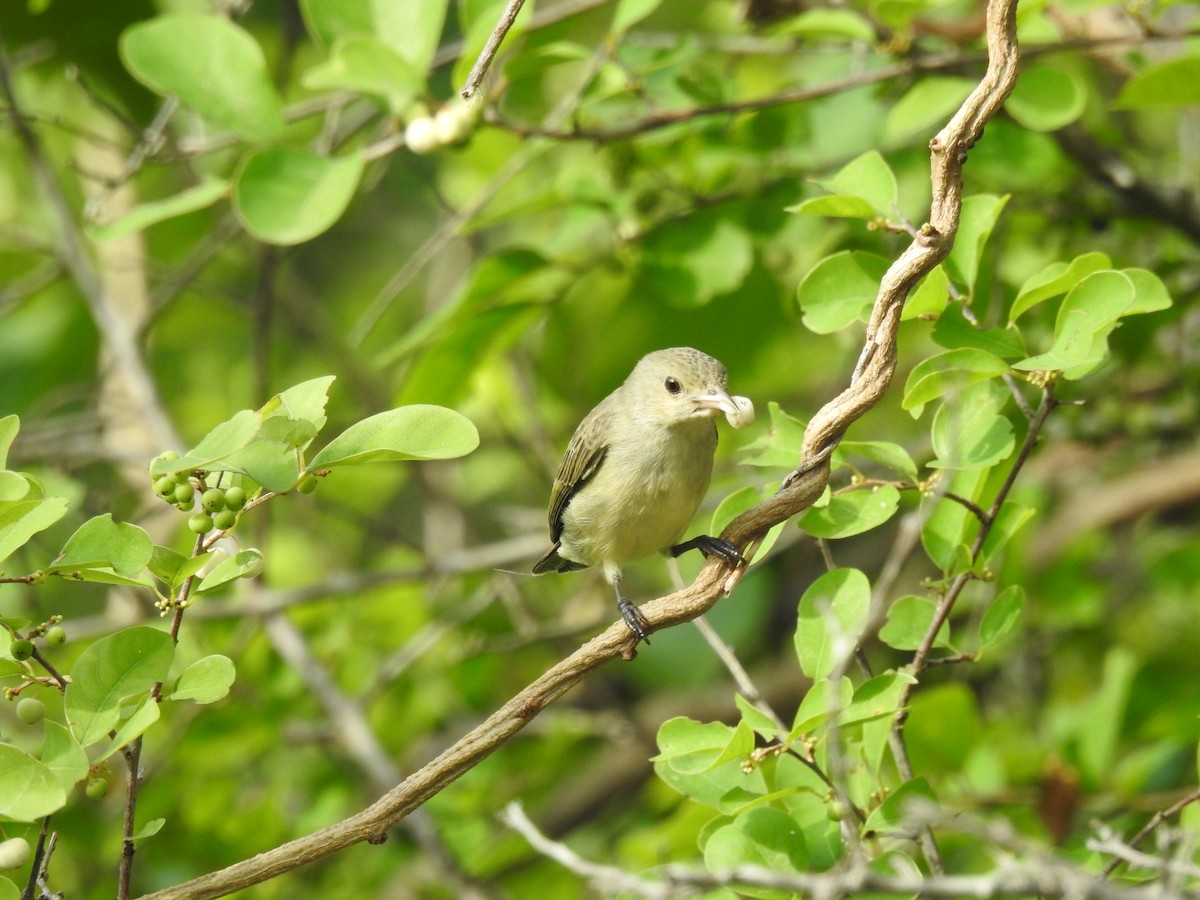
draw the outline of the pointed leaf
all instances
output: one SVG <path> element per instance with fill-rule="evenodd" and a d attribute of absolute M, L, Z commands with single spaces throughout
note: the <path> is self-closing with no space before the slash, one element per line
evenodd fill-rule
<path fill-rule="evenodd" d="M 103 242 L 118 239 L 141 231 L 152 225 L 193 212 L 204 209 L 228 195 L 230 187 L 229 180 L 206 176 L 199 184 L 163 199 L 142 203 L 110 222 L 97 226 L 91 230 L 95 240 Z"/>
<path fill-rule="evenodd" d="M 166 677 L 174 654 L 174 644 L 168 634 L 146 626 L 136 626 L 100 639 L 85 649 L 72 670 L 72 682 L 66 691 L 65 708 L 68 723 L 79 742 L 86 747 L 103 739 L 119 723 L 121 703 L 127 698 L 141 694 Z"/>
<path fill-rule="evenodd" d="M 54 497 L 29 500 L 9 501 L 0 502 L 0 563 L 25 543 L 35 534 L 51 526 L 66 514 L 67 508 L 67 500 Z"/>
<path fill-rule="evenodd" d="M 62 807 L 66 801 L 66 792 L 53 771 L 41 762 L 9 744 L 0 742 L 0 817 L 19 822 L 31 822 L 49 815 Z"/>
<path fill-rule="evenodd" d="M 1021 585 L 1012 585 L 999 593 L 988 607 L 980 623 L 979 630 L 979 639 L 980 649 L 991 646 L 1003 640 L 1016 629 L 1022 616 L 1025 602 L 1025 594 Z"/>
<path fill-rule="evenodd" d="M 68 540 L 61 553 L 46 571 L 52 573 L 81 569 L 108 567 L 118 574 L 131 578 L 141 572 L 150 562 L 153 552 L 153 542 L 144 530 L 130 523 L 115 523 L 109 513 L 84 522 Z"/>
<path fill-rule="evenodd" d="M 180 676 L 170 695 L 171 700 L 188 700 L 200 704 L 207 704 L 215 702 L 226 696 L 236 677 L 236 672 L 232 660 L 222 655 L 209 655 L 189 665 Z"/>
<path fill-rule="evenodd" d="M 126 720 L 122 722 L 107 747 L 97 758 L 97 762 L 102 761 L 129 744 L 138 737 L 143 734 L 160 718 L 160 703 L 148 694 Z"/>
<path fill-rule="evenodd" d="M 353 425 L 333 440 L 314 457 L 308 467 L 309 471 L 344 465 L 410 460 L 455 458 L 470 453 L 478 446 L 478 432 L 470 420 L 455 411 L 437 406 L 418 404 L 398 408 L 372 416 Z"/>
<path fill-rule="evenodd" d="M 86 777 L 89 769 L 89 762 L 86 752 L 68 729 L 54 721 L 46 720 L 44 724 L 45 738 L 41 756 L 42 762 L 54 775 L 64 790 L 69 792 L 73 786 Z"/>
<path fill-rule="evenodd" d="M 204 576 L 194 588 L 196 593 L 206 593 L 239 578 L 254 578 L 262 572 L 264 563 L 261 552 L 253 548 L 243 550 L 223 560 Z"/>
<path fill-rule="evenodd" d="M 800 599 L 795 644 L 801 668 L 813 680 L 826 678 L 847 659 L 857 645 L 869 611 L 870 585 L 865 575 L 856 569 L 842 568 L 825 573 L 810 585 Z"/>

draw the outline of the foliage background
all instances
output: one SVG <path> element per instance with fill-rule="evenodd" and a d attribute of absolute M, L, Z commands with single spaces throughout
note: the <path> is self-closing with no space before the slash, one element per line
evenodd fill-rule
<path fill-rule="evenodd" d="M 398 403 L 441 403 L 467 414 L 481 430 L 481 449 L 461 461 L 344 470 L 315 492 L 270 503 L 237 536 L 266 555 L 263 578 L 190 610 L 180 640 L 188 659 L 223 652 L 237 661 L 238 683 L 222 706 L 169 715 L 148 740 L 139 816 L 167 818 L 162 832 L 139 845 L 135 883 L 146 891 L 205 873 L 345 816 L 420 765 L 614 616 L 607 587 L 590 574 L 534 580 L 517 574 L 541 551 L 549 477 L 572 426 L 651 348 L 690 344 L 720 357 L 761 416 L 749 435 L 724 429 L 709 507 L 740 486 L 763 487 L 786 472 L 739 464 L 768 429 L 767 401 L 802 419 L 844 385 L 859 351 L 860 325 L 816 335 L 796 287 L 820 259 L 847 249 L 894 257 L 909 236 L 859 220 L 786 213 L 862 152 L 880 150 L 897 177 L 900 215 L 919 225 L 928 199 L 928 140 L 979 74 L 980 12 L 973 3 L 854 3 L 836 9 L 779 3 L 548 3 L 525 9 L 470 136 L 419 155 L 403 145 L 404 126 L 452 100 L 500 7 L 467 0 L 407 25 L 365 4 L 267 2 L 224 9 L 259 44 L 291 120 L 265 142 L 172 109 L 131 75 L 118 50 L 122 31 L 163 11 L 209 11 L 205 2 L 99 4 L 53 0 L 6 9 L 1 30 L 9 74 L 74 224 L 66 229 L 37 183 L 38 164 L 10 127 L 0 131 L 0 412 L 23 420 L 12 462 L 72 501 L 72 514 L 7 562 L 7 575 L 45 565 L 80 521 L 109 511 L 187 553 L 181 518 L 154 499 L 143 466 L 163 448 L 183 450 L 232 413 L 306 378 L 335 373 L 330 431 Z M 1013 102 L 969 156 L 967 192 L 1009 196 L 966 294 L 980 321 L 1002 327 L 1018 287 L 1048 264 L 1094 251 L 1160 275 L 1175 304 L 1122 322 L 1103 367 L 1069 384 L 1017 492 L 1038 513 L 995 563 L 995 585 L 1024 584 L 1027 600 L 1018 632 L 974 662 L 931 669 L 916 693 L 907 732 L 913 764 L 954 807 L 1013 816 L 1026 835 L 1080 857 L 1094 818 L 1126 834 L 1195 784 L 1200 695 L 1195 691 L 1197 547 L 1197 165 L 1194 10 L 1166 3 L 1123 8 L 1085 1 L 1021 6 L 1027 69 Z M 655 732 L 670 717 L 737 720 L 729 676 L 692 628 L 658 634 L 633 664 L 607 668 L 431 803 L 383 847 L 362 846 L 253 890 L 260 897 L 357 893 L 367 896 L 581 895 L 583 880 L 535 854 L 494 817 L 507 800 L 520 799 L 543 829 L 587 856 L 632 870 L 695 857 L 697 836 L 712 815 L 654 778 Z M 773 551 L 709 617 L 786 718 L 806 690 L 791 641 L 799 595 L 827 566 L 820 547 L 790 524 Z M 0 614 L 64 615 L 71 640 L 55 659 L 66 670 L 90 639 L 157 616 L 149 597 L 99 585 L 0 586 Z M 80 795 L 55 819 L 54 887 L 73 896 L 110 896 L 119 848 L 120 790 L 98 803 Z M 344 208 L 315 191 L 294 208 L 287 193 L 258 220 L 250 158 L 279 146 L 363 161 Z M 835 563 L 876 575 L 923 506 L 911 489 L 888 524 L 827 547 Z M 922 464 L 931 457 L 929 422 L 902 410 L 900 386 L 852 430 L 852 439 L 895 441 Z M 408 65 L 387 68 L 387 92 L 334 65 L 341 31 L 390 37 Z M 207 205 L 115 238 L 112 223 L 142 204 L 175 196 L 210 177 L 238 182 Z M 117 355 L 73 253 L 88 260 L 144 357 L 153 405 Z M 939 351 L 931 319 L 940 307 L 903 325 L 900 374 Z M 904 558 L 892 594 L 918 593 L 938 573 L 918 549 Z M 1021 325 L 1029 346 L 1048 346 L 1055 312 L 1039 306 Z M 636 597 L 666 591 L 666 574 L 652 561 L 633 573 Z M 907 655 L 872 638 L 864 646 L 877 670 L 904 664 Z M 971 631 L 992 588 L 983 584 L 952 623 Z M 0 735 L 22 743 L 38 739 L 1 704 Z M 966 870 L 981 864 L 977 847 L 950 845 L 950 856 Z"/>

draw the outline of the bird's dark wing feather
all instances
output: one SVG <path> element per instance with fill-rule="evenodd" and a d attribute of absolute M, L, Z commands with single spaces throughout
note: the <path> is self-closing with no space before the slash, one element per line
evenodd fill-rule
<path fill-rule="evenodd" d="M 607 434 L 612 414 L 603 402 L 578 427 L 569 444 L 555 479 L 550 503 L 548 519 L 552 541 L 559 542 L 563 528 L 563 515 L 572 498 L 597 472 L 605 457 L 608 448 L 602 437 Z"/>

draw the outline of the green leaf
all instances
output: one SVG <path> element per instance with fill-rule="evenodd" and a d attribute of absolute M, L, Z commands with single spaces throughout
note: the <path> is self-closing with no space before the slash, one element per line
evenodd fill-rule
<path fill-rule="evenodd" d="M 213 471 L 223 471 L 239 473 L 247 476 L 269 491 L 286 492 L 296 486 L 302 474 L 300 454 L 290 441 L 278 441 L 259 438 L 252 441 L 245 447 L 231 453 L 218 461 L 214 461 L 208 468 Z M 310 426 L 305 433 L 311 438 L 313 433 Z"/>
<path fill-rule="evenodd" d="M 0 562 L 5 559 L 22 546 L 35 534 L 51 526 L 66 514 L 67 508 L 67 500 L 60 498 L 42 498 L 32 500 L 0 501 Z"/>
<path fill-rule="evenodd" d="M 843 676 L 836 682 L 824 679 L 815 681 L 806 693 L 800 704 L 794 717 L 792 728 L 788 736 L 789 741 L 795 740 L 802 736 L 810 733 L 834 715 L 838 715 L 850 705 L 853 697 L 853 686 L 849 677 Z"/>
<path fill-rule="evenodd" d="M 663 0 L 617 0 L 611 27 L 613 35 L 619 35 L 654 12 L 661 4 Z"/>
<path fill-rule="evenodd" d="M 29 494 L 31 487 L 31 482 L 21 473 L 5 470 L 0 470 L 0 502 L 18 501 L 24 498 Z"/>
<path fill-rule="evenodd" d="M 1169 293 L 1160 278 L 1154 273 L 1148 270 L 1137 268 L 1126 268 L 1120 272 L 1131 280 L 1135 291 L 1134 300 L 1124 312 L 1123 316 L 1161 311 L 1170 307 L 1172 303 Z"/>
<path fill-rule="evenodd" d="M 781 736 L 784 732 L 774 718 L 764 712 L 740 694 L 735 694 L 735 703 L 742 715 L 742 722 L 766 740 L 772 740 Z"/>
<path fill-rule="evenodd" d="M 910 320 L 915 318 L 937 316 L 945 309 L 950 299 L 949 279 L 943 266 L 939 264 L 917 284 L 906 302 L 901 316 L 902 320 Z"/>
<path fill-rule="evenodd" d="M 879 633 L 880 640 L 895 649 L 910 651 L 918 649 L 931 627 L 937 608 L 936 602 L 927 597 L 909 595 L 898 598 L 889 608 L 886 621 Z M 948 622 L 942 622 L 932 647 L 944 647 L 950 645 L 950 632 Z"/>
<path fill-rule="evenodd" d="M 809 198 L 786 208 L 787 212 L 804 215 L 838 218 L 856 218 L 870 220 L 878 218 L 879 213 L 868 201 L 860 197 L 838 194 Z"/>
<path fill-rule="evenodd" d="M 746 456 L 743 462 L 755 466 L 793 468 L 800 462 L 805 426 L 804 422 L 786 413 L 776 401 L 768 401 L 768 416 L 769 424 L 767 430 L 745 448 Z"/>
<path fill-rule="evenodd" d="M 917 466 L 905 448 L 896 443 L 879 441 L 843 441 L 839 443 L 835 452 L 835 460 L 842 460 L 846 457 L 862 457 L 906 478 L 915 481 L 918 474 Z"/>
<path fill-rule="evenodd" d="M 206 593 L 239 578 L 248 578 L 255 577 L 263 571 L 263 556 L 257 549 L 245 549 L 223 560 L 204 576 L 194 588 L 196 593 Z"/>
<path fill-rule="evenodd" d="M 332 46 L 340 36 L 354 33 L 369 34 L 374 33 L 374 21 L 372 13 L 373 0 L 300 0 L 300 7 L 308 33 L 326 47 Z M 419 6 L 435 6 L 439 4 L 413 4 Z"/>
<path fill-rule="evenodd" d="M 403 115 L 425 85 L 421 74 L 397 52 L 372 35 L 362 34 L 350 34 L 338 39 L 328 60 L 311 68 L 304 74 L 302 82 L 305 87 L 314 90 L 341 90 L 368 94 L 383 98 L 392 114 Z M 392 4 L 420 8 L 423 4 Z"/>
<path fill-rule="evenodd" d="M 1074 380 L 1087 374 L 1103 361 L 1108 352 L 1107 337 L 1134 302 L 1136 291 L 1133 279 L 1121 272 L 1106 270 L 1090 274 L 1071 289 L 1060 307 L 1056 321 L 1054 341 L 1048 352 L 1016 363 L 1013 367 L 1024 370 L 1061 370 L 1068 379 Z"/>
<path fill-rule="evenodd" d="M 219 125 L 231 129 L 252 143 L 277 141 L 283 133 L 282 102 L 271 81 L 261 48 L 247 32 L 221 15 L 174 13 L 131 25 L 121 35 L 120 52 L 125 66 L 137 80 L 163 96 L 174 95 L 183 103 Z"/>
<path fill-rule="evenodd" d="M 1095 784 L 1104 785 L 1109 782 L 1113 766 L 1138 663 L 1136 656 L 1127 647 L 1115 646 L 1108 651 L 1103 664 L 1098 692 L 1088 705 L 1088 710 L 1079 720 L 1079 758 L 1082 770 Z"/>
<path fill-rule="evenodd" d="M 1031 130 L 1048 132 L 1058 130 L 1075 121 L 1082 115 L 1086 106 L 1087 92 L 1081 78 L 1073 72 L 1047 65 L 1037 65 L 1022 71 L 1012 92 L 1005 102 L 1005 110 L 1022 126 Z"/>
<path fill-rule="evenodd" d="M 232 660 L 222 655 L 210 655 L 198 660 L 187 667 L 180 676 L 170 694 L 172 700 L 189 700 L 199 704 L 207 704 L 215 702 L 226 696 L 236 677 L 236 672 Z"/>
<path fill-rule="evenodd" d="M 874 44 L 876 37 L 875 32 L 870 23 L 856 10 L 820 7 L 807 9 L 797 15 L 786 17 L 778 26 L 779 33 L 790 35 L 807 36 L 822 38 L 840 38 Z"/>
<path fill-rule="evenodd" d="M 153 551 L 153 542 L 144 530 L 134 524 L 114 522 L 110 513 L 88 520 L 76 530 L 52 565 L 46 569 L 48 574 L 80 569 L 110 568 L 118 574 L 130 577 L 137 575 L 149 564 Z"/>
<path fill-rule="evenodd" d="M 932 334 L 934 341 L 948 349 L 971 347 L 981 349 L 998 357 L 1019 359 L 1028 355 L 1020 332 L 1015 327 L 982 329 L 968 321 L 960 304 L 948 305 L 938 319 Z"/>
<path fill-rule="evenodd" d="M 101 242 L 114 240 L 142 231 L 152 225 L 206 208 L 229 194 L 230 182 L 225 179 L 206 176 L 201 183 L 169 197 L 140 204 L 112 221 L 90 230 L 94 239 Z"/>
<path fill-rule="evenodd" d="M 948 351 L 926 359 L 913 368 L 906 382 L 902 407 L 910 411 L 915 419 L 919 417 L 927 403 L 948 393 L 960 391 L 977 382 L 998 377 L 1009 372 L 1009 365 L 991 353 L 975 348 L 961 348 Z"/>
<path fill-rule="evenodd" d="M 8 454 L 20 428 L 20 421 L 18 415 L 11 414 L 0 418 L 0 469 L 6 468 L 8 463 Z"/>
<path fill-rule="evenodd" d="M 160 717 L 160 705 L 158 701 L 148 694 L 128 717 L 120 725 L 107 746 L 97 758 L 96 762 L 102 761 L 129 744 L 155 724 Z"/>
<path fill-rule="evenodd" d="M 371 4 L 375 32 L 379 38 L 406 61 L 412 71 L 421 76 L 428 72 L 437 50 L 442 33 L 449 0 L 422 0 L 418 3 L 394 2 L 387 0 L 375 0 Z"/>
<path fill-rule="evenodd" d="M 1127 82 L 1114 104 L 1116 109 L 1175 109 L 1200 103 L 1200 56 L 1186 55 L 1150 66 L 1134 76 Z"/>
<path fill-rule="evenodd" d="M 799 604 L 799 615 L 795 637 L 795 646 L 802 670 L 811 679 L 825 679 L 853 653 L 867 620 L 870 601 L 870 586 L 866 576 L 858 569 L 841 568 L 825 573 L 814 581 L 804 593 Z"/>
<path fill-rule="evenodd" d="M 165 579 L 173 592 L 180 588 L 187 579 L 197 573 L 212 561 L 217 555 L 215 548 L 193 557 L 183 558 L 182 562 L 171 574 L 170 579 Z"/>
<path fill-rule="evenodd" d="M 141 828 L 137 832 L 131 836 L 130 840 L 136 842 L 152 837 L 159 832 L 165 823 L 166 819 L 161 817 L 150 820 Z"/>
<path fill-rule="evenodd" d="M 747 486 L 729 495 L 722 500 L 713 514 L 708 534 L 719 535 L 730 522 L 742 513 L 756 505 L 764 499 L 764 494 L 759 489 Z M 781 522 L 769 530 L 756 549 L 754 556 L 755 560 L 760 560 L 766 556 L 784 529 L 786 522 Z"/>
<path fill-rule="evenodd" d="M 9 744 L 0 742 L 0 817 L 19 822 L 32 822 L 45 817 L 61 808 L 66 803 L 66 791 L 52 770 L 41 762 Z"/>
<path fill-rule="evenodd" d="M 876 676 L 863 683 L 854 691 L 853 700 L 845 709 L 841 719 L 843 725 L 863 723 L 884 719 L 891 719 L 899 709 L 900 700 L 905 688 L 916 683 L 916 679 L 905 671 L 889 671 Z"/>
<path fill-rule="evenodd" d="M 323 448 L 309 464 L 309 471 L 344 465 L 411 460 L 456 458 L 472 452 L 478 445 L 478 432 L 470 420 L 455 411 L 437 406 L 418 404 L 402 407 L 377 414 L 354 424 Z"/>
<path fill-rule="evenodd" d="M 911 828 L 906 817 L 906 806 L 912 802 L 937 803 L 936 795 L 923 775 L 903 784 L 869 815 L 863 830 L 868 833 L 882 833 L 900 829 L 908 830 Z"/>
<path fill-rule="evenodd" d="M 266 242 L 279 245 L 293 245 L 312 239 L 332 226 L 346 210 L 357 189 L 364 167 L 364 160 L 360 152 L 337 158 L 323 156 L 295 148 L 272 147 L 250 155 L 243 163 L 235 179 L 234 208 L 245 227 L 254 236 Z"/>
<path fill-rule="evenodd" d="M 1028 279 L 1022 286 L 1009 312 L 1009 324 L 1013 323 L 1024 312 L 1043 301 L 1066 293 L 1091 274 L 1111 267 L 1111 260 L 1106 254 L 1096 252 L 1078 256 L 1068 264 L 1060 262 L 1052 264 Z"/>
<path fill-rule="evenodd" d="M 977 528 L 977 521 L 971 511 L 958 502 L 945 498 L 937 498 L 933 509 L 922 525 L 922 543 L 930 559 L 945 573 L 953 572 L 959 561 L 960 551 L 965 552 L 967 536 Z M 976 495 L 984 482 L 986 472 L 982 468 L 957 473 L 951 483 L 950 492 L 965 499 L 978 502 Z"/>
<path fill-rule="evenodd" d="M 1011 539 L 1035 514 L 1036 509 L 1024 506 L 1008 500 L 1001 508 L 996 517 L 981 550 L 981 555 L 984 562 L 990 562 L 1007 544 Z"/>
<path fill-rule="evenodd" d="M 1025 603 L 1025 591 L 1020 585 L 1012 585 L 1000 592 L 993 600 L 982 617 L 979 628 L 979 645 L 981 650 L 1001 642 L 1015 630 L 1021 619 Z"/>
<path fill-rule="evenodd" d="M 894 174 L 878 150 L 871 150 L 859 156 L 847 164 L 830 179 L 818 180 L 818 184 L 834 195 L 847 195 L 865 200 L 874 211 L 875 215 L 886 218 L 897 216 L 898 188 Z"/>
<path fill-rule="evenodd" d="M 892 145 L 906 144 L 919 136 L 930 140 L 936 132 L 959 107 L 975 87 L 976 82 L 965 78 L 932 76 L 918 79 L 912 88 L 890 108 L 884 121 L 883 136 L 885 143 Z"/>
<path fill-rule="evenodd" d="M 160 459 L 151 464 L 149 470 L 152 477 L 211 468 L 213 464 L 248 444 L 256 435 L 261 425 L 261 417 L 256 411 L 242 410 L 229 419 L 217 425 L 192 449 L 177 459 Z"/>
<path fill-rule="evenodd" d="M 964 389 L 958 397 L 944 402 L 935 415 L 932 428 L 932 443 L 936 458 L 927 464 L 932 468 L 972 469 L 989 467 L 1011 455 L 1015 447 L 1015 437 L 1012 424 L 1000 411 L 1008 401 L 1008 393 L 994 382 L 980 382 Z"/>
<path fill-rule="evenodd" d="M 984 245 L 991 234 L 1008 199 L 1007 195 L 1002 197 L 985 194 L 967 196 L 963 201 L 960 224 L 954 245 L 945 263 L 949 276 L 965 286 L 967 294 L 972 296 Z"/>
<path fill-rule="evenodd" d="M 885 484 L 871 489 L 855 490 L 833 495 L 827 507 L 810 507 L 798 519 L 799 525 L 815 537 L 834 539 L 848 537 L 868 531 L 887 521 L 897 511 L 900 493 L 893 485 Z"/>
<path fill-rule="evenodd" d="M 168 634 L 146 626 L 136 626 L 104 637 L 87 647 L 76 662 L 71 674 L 73 679 L 66 692 L 65 709 L 68 723 L 79 742 L 86 747 L 105 738 L 119 721 L 121 704 L 126 699 L 146 692 L 156 683 L 165 679 L 174 655 L 174 644 Z"/>
<path fill-rule="evenodd" d="M 847 327 L 857 321 L 866 321 L 878 292 L 879 284 L 889 265 L 889 261 L 883 257 L 861 251 L 842 251 L 822 260 L 808 272 L 798 287 L 797 295 L 806 327 L 819 334 L 833 333 Z"/>
<path fill-rule="evenodd" d="M 42 762 L 54 775 L 64 790 L 69 792 L 73 786 L 86 777 L 89 769 L 89 761 L 85 751 L 68 729 L 56 722 L 47 719 L 44 723 L 45 737 L 41 757 Z"/>
<path fill-rule="evenodd" d="M 804 837 L 798 824 L 784 811 L 777 808 L 763 806 L 753 808 L 735 818 L 730 824 L 717 828 L 710 833 L 703 847 L 704 861 L 710 871 L 728 872 L 743 866 L 762 866 L 771 871 L 786 873 L 798 873 L 808 871 L 808 859 Z"/>
<path fill-rule="evenodd" d="M 665 763 L 674 771 L 685 774 L 694 774 L 710 770 L 734 739 L 734 729 L 721 723 L 700 723 L 684 717 L 676 717 L 665 721 L 658 731 L 657 740 L 660 753 L 651 760 Z"/>

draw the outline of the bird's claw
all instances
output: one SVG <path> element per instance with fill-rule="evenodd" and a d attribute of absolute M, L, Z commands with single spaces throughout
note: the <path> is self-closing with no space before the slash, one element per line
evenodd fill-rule
<path fill-rule="evenodd" d="M 623 619 L 630 630 L 634 634 L 638 641 L 643 641 L 649 645 L 648 632 L 650 625 L 649 621 L 637 606 L 624 597 L 618 597 L 618 607 Z"/>
<path fill-rule="evenodd" d="M 729 566 L 735 568 L 744 565 L 746 561 L 738 549 L 733 544 L 718 537 L 706 535 L 700 535 L 690 540 L 671 547 L 669 551 L 672 557 L 677 557 L 688 550 L 699 549 L 706 558 L 717 556 Z"/>

